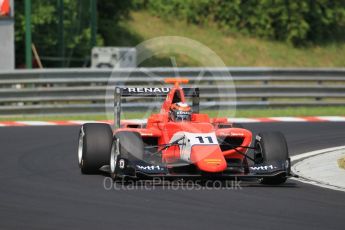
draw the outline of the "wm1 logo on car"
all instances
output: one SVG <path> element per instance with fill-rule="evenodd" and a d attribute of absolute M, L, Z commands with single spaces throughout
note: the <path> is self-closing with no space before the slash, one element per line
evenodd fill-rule
<path fill-rule="evenodd" d="M 150 166 L 146 166 L 136 165 L 138 169 L 143 170 L 153 171 L 154 170 L 163 170 L 165 169 L 159 166 L 160 165 L 156 166 L 152 166 L 154 165 Z"/>
<path fill-rule="evenodd" d="M 264 166 L 251 166 L 250 169 L 255 170 L 272 170 L 278 168 L 272 165 L 266 165 Z"/>

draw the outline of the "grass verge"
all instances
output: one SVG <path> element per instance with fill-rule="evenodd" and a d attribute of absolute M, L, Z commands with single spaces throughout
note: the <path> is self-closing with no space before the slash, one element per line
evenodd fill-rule
<path fill-rule="evenodd" d="M 340 159 L 338 159 L 338 166 L 341 168 L 345 169 L 345 157 L 344 157 Z"/>
<path fill-rule="evenodd" d="M 236 117 L 250 118 L 259 117 L 268 117 L 291 116 L 297 117 L 316 116 L 345 116 L 345 106 L 341 106 L 337 107 L 299 107 L 295 108 L 291 107 L 278 109 L 279 108 L 257 109 L 241 109 L 236 111 Z M 36 121 L 73 120 L 104 120 L 108 118 L 104 115 L 94 115 L 86 114 L 84 115 L 76 115 L 72 116 L 68 115 L 40 116 L 35 115 L 35 116 L 26 115 L 20 116 L 0 116 L 0 121 L 20 121 L 27 120 Z M 127 119 L 136 119 L 146 118 L 139 112 L 128 112 L 123 116 Z M 222 111 L 220 116 L 231 116 L 233 115 L 232 111 Z M 200 111 L 208 113 L 212 117 L 218 116 L 217 113 L 213 111 Z"/>

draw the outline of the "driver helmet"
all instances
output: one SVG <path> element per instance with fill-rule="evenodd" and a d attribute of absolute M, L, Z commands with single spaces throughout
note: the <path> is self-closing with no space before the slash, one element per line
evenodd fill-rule
<path fill-rule="evenodd" d="M 180 102 L 176 103 L 173 103 L 170 108 L 170 120 L 173 121 L 177 122 L 184 121 L 190 121 L 191 119 L 192 110 L 190 106 L 186 103 Z"/>

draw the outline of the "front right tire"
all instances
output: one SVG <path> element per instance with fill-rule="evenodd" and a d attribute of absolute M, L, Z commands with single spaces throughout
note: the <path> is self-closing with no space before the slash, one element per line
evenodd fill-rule
<path fill-rule="evenodd" d="M 125 170 L 127 166 L 126 164 L 131 161 L 136 160 L 143 160 L 144 150 L 144 144 L 141 136 L 138 132 L 124 131 L 120 131 L 115 134 L 111 149 L 110 158 L 110 175 L 113 180 L 117 179 L 121 176 L 120 170 Z"/>

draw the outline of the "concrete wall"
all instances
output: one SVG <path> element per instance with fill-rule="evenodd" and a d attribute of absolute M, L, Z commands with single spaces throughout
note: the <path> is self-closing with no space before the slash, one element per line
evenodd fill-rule
<path fill-rule="evenodd" d="M 0 19 L 0 69 L 3 70 L 10 70 L 14 69 L 15 65 L 15 53 L 14 42 L 15 44 L 14 37 L 14 20 L 12 19 Z"/>

